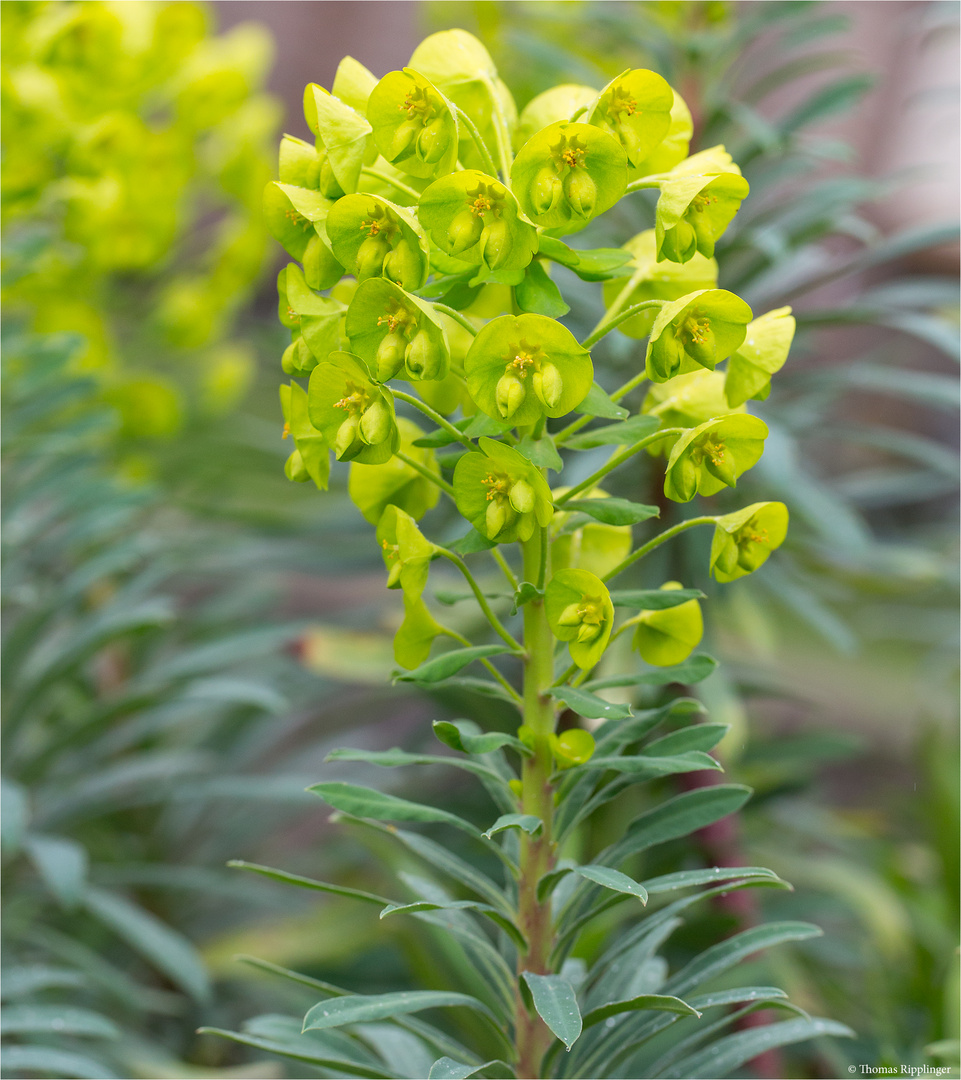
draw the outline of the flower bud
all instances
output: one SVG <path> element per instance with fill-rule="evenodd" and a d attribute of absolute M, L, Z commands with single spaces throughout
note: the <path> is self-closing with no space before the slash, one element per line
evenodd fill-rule
<path fill-rule="evenodd" d="M 406 340 L 403 335 L 396 331 L 391 331 L 383 339 L 378 347 L 375 357 L 374 363 L 376 378 L 381 382 L 385 382 L 394 377 L 400 369 L 404 362 L 404 356 L 407 345 Z"/>
<path fill-rule="evenodd" d="M 434 164 L 441 159 L 448 148 L 450 139 L 444 128 L 444 123 L 441 118 L 437 118 L 424 127 L 417 138 L 416 151 L 417 157 L 427 164 Z"/>
<path fill-rule="evenodd" d="M 722 445 L 709 445 L 705 450 L 705 455 L 703 461 L 703 467 L 729 487 L 734 487 L 736 483 L 735 461 L 732 454 Z"/>
<path fill-rule="evenodd" d="M 299 451 L 294 450 L 288 458 L 285 464 L 285 474 L 289 480 L 301 483 L 308 481 L 310 477 L 301 455 Z"/>
<path fill-rule="evenodd" d="M 667 381 L 676 375 L 680 366 L 682 347 L 674 334 L 669 327 L 653 341 L 651 352 L 651 365 L 654 373 L 663 381 Z"/>
<path fill-rule="evenodd" d="M 709 219 L 703 211 L 699 212 L 695 211 L 687 218 L 693 230 L 696 240 L 696 246 L 698 251 L 707 258 L 713 257 L 715 248 L 714 232 Z"/>
<path fill-rule="evenodd" d="M 508 223 L 502 218 L 494 218 L 485 228 L 483 234 L 483 260 L 491 270 L 496 270 L 506 261 L 510 254 L 511 243 Z"/>
<path fill-rule="evenodd" d="M 378 276 L 382 273 L 385 259 L 390 250 L 388 241 L 381 235 L 367 237 L 361 244 L 357 254 L 356 271 L 358 280 Z"/>
<path fill-rule="evenodd" d="M 409 373 L 419 379 L 428 380 L 436 378 L 440 375 L 444 360 L 442 348 L 433 342 L 425 330 L 420 330 L 414 337 L 406 351 L 405 361 Z"/>
<path fill-rule="evenodd" d="M 551 735 L 551 749 L 559 767 L 563 769 L 589 761 L 595 751 L 595 740 L 589 732 L 579 728 L 574 728 L 557 735 Z"/>
<path fill-rule="evenodd" d="M 563 193 L 561 182 L 559 178 L 550 166 L 543 166 L 534 179 L 530 194 L 531 203 L 535 212 L 539 214 L 546 214 L 556 206 Z"/>
<path fill-rule="evenodd" d="M 335 176 L 326 155 L 321 163 L 319 173 L 319 189 L 321 194 L 325 197 L 331 199 L 340 199 L 345 193 Z"/>
<path fill-rule="evenodd" d="M 619 123 L 615 126 L 617 137 L 626 151 L 630 160 L 635 162 L 642 157 L 642 146 L 639 134 L 630 124 L 624 123 Z"/>
<path fill-rule="evenodd" d="M 526 396 L 526 390 L 522 382 L 515 376 L 506 373 L 498 382 L 495 391 L 496 403 L 499 411 L 504 419 L 509 419 L 517 410 L 523 402 Z"/>
<path fill-rule="evenodd" d="M 678 462 L 673 474 L 672 481 L 675 489 L 681 501 L 688 501 L 696 494 L 698 479 L 698 469 L 688 454 L 684 454 Z"/>
<path fill-rule="evenodd" d="M 401 238 L 393 251 L 389 253 L 384 263 L 384 275 L 402 287 L 414 288 L 418 285 L 421 268 L 420 260 L 407 240 Z"/>
<path fill-rule="evenodd" d="M 357 415 L 351 415 L 346 418 L 338 429 L 333 445 L 334 453 L 338 460 L 342 459 L 356 439 L 359 423 Z"/>
<path fill-rule="evenodd" d="M 517 512 L 522 514 L 532 512 L 535 504 L 535 494 L 531 485 L 525 480 L 521 479 L 516 481 L 510 488 L 509 497 L 511 505 Z"/>
<path fill-rule="evenodd" d="M 696 250 L 696 237 L 692 226 L 685 220 L 681 220 L 678 224 L 665 233 L 662 247 L 664 255 L 671 261 L 682 263 L 690 260 Z"/>
<path fill-rule="evenodd" d="M 508 511 L 502 500 L 494 499 L 489 502 L 486 510 L 485 523 L 488 539 L 494 539 L 504 528 L 508 521 Z"/>
<path fill-rule="evenodd" d="M 389 408 L 383 400 L 375 400 L 363 413 L 360 421 L 359 432 L 361 439 L 369 445 L 378 445 L 383 442 L 389 437 L 391 429 L 391 416 Z"/>
<path fill-rule="evenodd" d="M 559 371 L 555 365 L 550 363 L 543 363 L 539 371 L 534 373 L 532 381 L 534 392 L 547 409 L 554 409 L 560 400 L 563 390 L 563 381 Z"/>
<path fill-rule="evenodd" d="M 564 193 L 573 212 L 580 217 L 588 217 L 593 213 L 597 197 L 597 188 L 595 182 L 587 172 L 579 168 L 575 168 L 566 176 L 564 183 Z"/>
<path fill-rule="evenodd" d="M 732 539 L 726 543 L 715 561 L 715 566 L 727 575 L 733 574 L 740 562 L 741 552 L 736 542 Z"/>
<path fill-rule="evenodd" d="M 405 119 L 394 131 L 388 151 L 387 160 L 394 162 L 408 150 L 421 131 L 422 127 L 419 121 L 412 119 Z"/>
<path fill-rule="evenodd" d="M 472 247 L 479 241 L 483 228 L 483 220 L 465 207 L 454 216 L 448 228 L 447 237 L 451 245 L 448 253 L 455 256 Z"/>
<path fill-rule="evenodd" d="M 284 373 L 290 375 L 295 374 L 296 370 L 295 362 L 297 342 L 292 342 L 285 350 L 282 356 L 281 363 L 282 369 Z"/>
<path fill-rule="evenodd" d="M 582 620 L 581 607 L 579 603 L 575 602 L 568 605 L 563 611 L 558 620 L 558 624 L 562 626 L 577 626 L 581 624 Z"/>
<path fill-rule="evenodd" d="M 394 589 L 399 587 L 401 574 L 403 569 L 403 562 L 397 557 L 391 564 L 388 574 L 387 585 L 387 589 Z"/>
<path fill-rule="evenodd" d="M 596 638 L 601 633 L 601 627 L 599 624 L 585 622 L 580 625 L 575 641 L 582 643 L 588 643 Z"/>

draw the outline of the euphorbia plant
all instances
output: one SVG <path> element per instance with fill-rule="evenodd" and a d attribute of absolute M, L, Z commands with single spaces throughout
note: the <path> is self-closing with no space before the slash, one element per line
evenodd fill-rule
<path fill-rule="evenodd" d="M 714 527 L 709 569 L 723 583 L 757 570 L 786 537 L 787 509 L 772 501 L 721 514 L 714 507 L 658 532 L 659 508 L 613 497 L 600 486 L 617 470 L 636 468 L 643 451 L 665 458 L 663 497 L 678 504 L 732 487 L 761 457 L 767 427 L 745 407 L 784 362 L 794 323 L 785 309 L 756 319 L 744 300 L 716 286 L 714 245 L 747 193 L 747 184 L 721 146 L 688 158 L 689 115 L 670 85 L 652 71 L 628 71 L 601 90 L 561 87 L 534 100 L 520 118 L 484 47 L 463 30 L 428 37 L 405 69 L 378 80 L 351 58 L 342 62 L 331 93 L 309 86 L 305 108 L 318 145 L 297 144 L 299 192 L 288 173 L 267 191 L 268 221 L 295 259 L 312 249 L 340 262 L 347 280 L 336 284 L 307 265 L 281 273 L 281 318 L 293 331 L 283 370 L 296 378 L 280 390 L 293 447 L 287 475 L 327 488 L 330 456 L 351 463 L 348 493 L 376 530 L 390 588 L 402 591 L 405 615 L 394 640 L 399 680 L 431 688 L 450 679 L 517 708 L 516 733 L 486 731 L 474 720 L 437 721 L 433 733 L 452 754 L 336 750 L 332 758 L 388 766 L 444 764 L 476 775 L 495 805 L 480 826 L 442 808 L 333 780 L 312 788 L 340 817 L 385 832 L 437 870 L 447 885 L 404 877 L 415 897 L 397 901 L 244 863 L 255 872 L 379 905 L 382 917 L 406 915 L 448 930 L 477 971 L 469 993 L 426 990 L 368 996 L 307 979 L 325 997 L 299 1022 L 263 1017 L 235 1039 L 354 1076 L 405 1076 L 381 1024 L 387 1019 L 417 1045 L 431 1076 L 722 1076 L 769 1047 L 845 1028 L 805 1016 L 722 1034 L 752 1009 L 788 1006 L 777 987 L 715 985 L 719 976 L 765 946 L 812 936 L 817 928 L 794 922 L 754 927 L 707 949 L 672 974 L 657 954 L 690 905 L 739 888 L 788 886 L 763 867 L 709 867 L 644 878 L 638 856 L 737 811 L 750 792 L 739 784 L 701 786 L 652 806 L 600 851 L 586 852 L 585 822 L 621 791 L 659 778 L 720 767 L 708 753 L 725 734 L 691 697 L 676 697 L 635 713 L 620 688 L 696 683 L 716 665 L 694 651 L 702 635 L 701 593 L 673 580 L 625 590 L 614 587 L 652 551 L 691 527 Z M 642 187 L 661 190 L 653 230 L 616 249 L 574 249 L 561 240 Z M 490 634 L 474 641 L 443 625 L 429 605 L 430 568 L 446 560 L 464 577 Z M 650 338 L 631 379 L 610 395 L 595 383 L 590 348 L 616 327 Z M 550 272 L 554 263 L 606 288 L 607 312 L 583 342 L 557 319 L 569 310 Z M 479 856 L 474 864 L 417 832 L 381 822 L 432 823 L 468 834 Z M 474 1046 L 414 1014 L 448 1007 L 475 1011 Z M 603 946 L 581 947 L 582 932 L 618 903 L 634 906 Z M 467 527 L 419 523 L 442 498 Z M 627 632 L 640 659 L 612 664 L 611 645 Z M 647 380 L 653 387 L 639 414 L 618 404 Z M 459 673 L 476 662 L 490 677 L 466 680 Z M 612 448 L 602 464 L 591 451 Z M 491 573 L 506 583 L 492 594 Z"/>

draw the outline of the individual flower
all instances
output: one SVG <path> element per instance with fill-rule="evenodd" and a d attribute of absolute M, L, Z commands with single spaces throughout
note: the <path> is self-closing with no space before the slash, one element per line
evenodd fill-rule
<path fill-rule="evenodd" d="M 401 588 L 412 599 L 419 599 L 426 585 L 430 561 L 437 555 L 437 547 L 423 536 L 413 518 L 400 507 L 390 504 L 384 510 L 377 525 L 376 536 L 388 574 L 387 587 L 391 589 Z"/>
<path fill-rule="evenodd" d="M 766 313 L 748 324 L 744 341 L 731 356 L 727 365 L 724 390 L 729 404 L 733 406 L 743 405 L 749 398 L 764 399 L 769 395 L 771 378 L 785 363 L 793 340 L 796 324 L 790 307 L 783 307 Z"/>
<path fill-rule="evenodd" d="M 312 370 L 308 390 L 308 404 L 310 420 L 324 435 L 338 460 L 354 461 L 374 465 L 388 461 L 399 447 L 399 435 L 394 413 L 393 400 L 389 391 L 373 382 L 367 369 L 359 358 L 345 352 L 333 352 L 328 360 Z"/>
<path fill-rule="evenodd" d="M 285 473 L 290 480 L 297 482 L 313 480 L 318 489 L 327 490 L 330 470 L 329 446 L 323 434 L 312 425 L 308 413 L 307 394 L 298 383 L 280 386 L 280 397 L 284 420 L 283 438 L 292 437 L 293 449 L 285 465 Z"/>
<path fill-rule="evenodd" d="M 336 299 L 316 295 L 308 286 L 303 271 L 294 264 L 290 264 L 277 275 L 280 321 L 291 329 L 292 342 L 283 355 L 282 366 L 286 374 L 306 375 L 321 361 L 327 359 L 330 353 L 340 348 L 345 306 Z"/>
<path fill-rule="evenodd" d="M 504 273 L 523 270 L 530 262 L 538 246 L 536 228 L 522 218 L 517 201 L 509 189 L 498 180 L 476 170 L 463 170 L 438 179 L 424 191 L 418 205 L 418 216 L 434 244 L 444 252 L 469 265 L 482 265 L 492 272 Z"/>
<path fill-rule="evenodd" d="M 656 666 L 666 667 L 678 664 L 687 658 L 703 637 L 703 619 L 699 603 L 695 598 L 678 605 L 658 610 L 644 611 L 637 617 L 633 640 L 633 646 L 647 663 Z M 680 582 L 670 581 L 660 587 L 664 590 L 675 590 L 683 587 Z"/>
<path fill-rule="evenodd" d="M 480 451 L 466 454 L 459 459 L 454 470 L 453 483 L 458 511 L 484 536 L 499 543 L 529 540 L 536 526 L 548 526 L 553 514 L 551 492 L 539 469 L 514 449 L 488 438 L 480 438 Z"/>
<path fill-rule="evenodd" d="M 429 267 L 429 248 L 426 237 L 417 220 L 406 211 L 383 198 L 370 194 L 351 194 L 338 200 L 327 215 L 326 226 L 333 252 L 340 262 L 361 281 L 374 277 L 385 276 L 409 292 L 422 288 L 427 279 Z"/>
<path fill-rule="evenodd" d="M 409 514 L 414 520 L 418 520 L 439 501 L 440 488 L 406 462 L 395 456 L 385 463 L 370 466 L 356 461 L 351 462 L 347 493 L 370 524 L 377 524 L 387 506 L 395 506 Z M 401 452 L 433 475 L 440 477 L 440 470 L 432 450 L 411 445 L 425 433 L 407 418 L 397 418 Z"/>
<path fill-rule="evenodd" d="M 687 502 L 698 493 L 704 496 L 713 495 L 725 486 L 734 487 L 739 476 L 749 469 L 760 459 L 768 432 L 767 426 L 757 417 L 744 413 L 718 417 L 688 431 L 674 443 L 666 469 L 664 490 L 667 497 L 677 502 Z"/>
<path fill-rule="evenodd" d="M 645 360 L 647 373 L 652 382 L 661 383 L 681 374 L 703 368 L 711 370 L 740 346 L 744 339 L 746 327 L 752 316 L 751 308 L 738 296 L 725 290 L 707 289 L 687 295 L 660 308 L 652 326 Z"/>
<path fill-rule="evenodd" d="M 753 504 L 731 514 L 717 517 L 710 557 L 710 571 L 718 582 L 731 582 L 756 570 L 765 562 L 773 550 L 780 546 L 786 537 L 788 525 L 788 510 L 781 502 L 763 502 Z"/>
<path fill-rule="evenodd" d="M 655 229 L 649 229 L 628 240 L 624 246 L 633 256 L 631 262 L 617 272 L 626 275 L 603 282 L 604 303 L 608 308 L 619 300 L 624 289 L 630 285 L 630 291 L 619 305 L 622 310 L 639 303 L 653 299 L 673 301 L 697 291 L 716 288 L 718 272 L 717 262 L 697 253 L 685 264 L 657 260 Z M 653 306 L 618 324 L 618 330 L 630 337 L 641 339 L 649 335 L 657 315 L 657 308 Z"/>
<path fill-rule="evenodd" d="M 450 363 L 450 353 L 444 328 L 430 305 L 383 278 L 370 278 L 359 284 L 351 300 L 346 315 L 345 330 L 353 351 L 365 361 L 378 381 L 385 382 L 399 374 L 410 380 L 440 380 L 447 376 Z"/>
<path fill-rule="evenodd" d="M 400 71 L 390 72 L 379 81 L 370 94 L 367 110 L 377 148 L 386 160 L 405 172 L 421 178 L 441 176 L 451 172 L 457 159 L 459 134 L 457 121 L 451 102 L 426 78 L 410 67 Z"/>
<path fill-rule="evenodd" d="M 518 316 L 505 315 L 491 321 L 477 334 L 464 361 L 468 390 L 481 411 L 495 419 L 511 420 L 514 426 L 532 424 L 543 416 L 562 417 L 582 403 L 593 383 L 593 367 L 589 352 L 582 348 L 570 332 L 555 320 L 536 314 L 523 314 Z"/>
<path fill-rule="evenodd" d="M 545 596 L 545 610 L 551 630 L 555 637 L 568 643 L 572 660 L 582 669 L 590 669 L 598 663 L 608 643 L 613 626 L 614 608 L 607 588 L 597 576 L 585 570 L 567 569 L 558 571 L 547 585 Z"/>
<path fill-rule="evenodd" d="M 656 209 L 657 258 L 681 263 L 689 261 L 696 251 L 707 257 L 713 257 L 716 240 L 723 234 L 749 190 L 749 185 L 722 147 L 715 147 L 688 158 L 676 166 L 660 183 L 660 195 Z"/>
<path fill-rule="evenodd" d="M 644 68 L 627 71 L 608 83 L 588 109 L 584 121 L 614 136 L 624 148 L 631 165 L 636 165 L 645 159 L 662 141 L 669 131 L 674 94 L 670 86 L 660 75 Z"/>
<path fill-rule="evenodd" d="M 602 578 L 629 555 L 632 545 L 632 530 L 630 525 L 610 525 L 595 521 L 590 521 L 578 528 L 571 530 L 569 524 L 574 515 L 568 512 L 559 511 L 554 514 L 551 524 L 552 538 L 552 564 L 555 570 L 571 568 L 587 570 Z M 586 499 L 608 498 L 609 494 L 598 487 L 579 496 Z M 556 499 L 566 493 L 567 488 L 555 488 L 553 492 Z"/>
<path fill-rule="evenodd" d="M 315 191 L 285 183 L 271 182 L 265 186 L 263 203 L 264 219 L 268 229 L 289 254 L 302 263 L 308 285 L 315 289 L 326 289 L 331 287 L 343 276 L 344 268 L 334 255 L 326 238 L 325 223 L 328 212 L 333 203 Z"/>
<path fill-rule="evenodd" d="M 593 218 L 613 206 L 623 194 L 627 183 L 627 154 L 614 137 L 588 124 L 560 122 L 534 134 L 517 154 L 511 170 L 511 185 L 524 211 L 533 222 L 558 234 L 574 232 L 582 228 Z"/>

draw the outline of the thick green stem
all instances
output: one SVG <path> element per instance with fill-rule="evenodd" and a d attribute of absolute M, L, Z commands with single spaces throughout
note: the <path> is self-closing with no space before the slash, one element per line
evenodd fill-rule
<path fill-rule="evenodd" d="M 549 960 L 553 945 L 553 935 L 550 898 L 540 903 L 536 893 L 538 881 L 553 865 L 552 823 L 554 804 L 550 777 L 553 770 L 550 740 L 555 724 L 555 705 L 546 692 L 553 682 L 553 639 L 542 600 L 532 600 L 524 606 L 524 642 L 527 656 L 524 669 L 524 722 L 530 733 L 533 753 L 523 764 L 521 806 L 522 812 L 536 816 L 543 822 L 543 829 L 535 838 L 522 833 L 518 890 L 518 923 L 528 942 L 528 952 L 518 957 L 515 1033 L 518 1077 L 538 1078 L 541 1059 L 554 1037 L 535 1013 L 529 1012 L 520 993 L 520 976 L 523 971 L 550 974 Z M 525 580 L 537 581 L 543 564 L 549 575 L 549 550 L 545 553 L 543 545 L 549 543 L 546 530 L 538 530 L 523 546 Z"/>

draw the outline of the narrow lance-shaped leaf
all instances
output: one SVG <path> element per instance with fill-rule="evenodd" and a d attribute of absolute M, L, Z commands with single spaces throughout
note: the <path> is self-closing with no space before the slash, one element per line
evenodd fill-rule
<path fill-rule="evenodd" d="M 540 975 L 524 970 L 522 977 L 529 988 L 535 1009 L 555 1036 L 562 1041 L 569 1051 L 582 1032 L 582 1021 L 574 989 L 567 979 L 559 975 Z"/>
<path fill-rule="evenodd" d="M 468 1007 L 493 1019 L 493 1015 L 483 1003 L 469 995 L 453 992 L 427 991 L 409 991 L 366 996 L 352 995 L 321 1002 L 307 1012 L 303 1026 L 303 1031 L 338 1027 L 348 1024 L 372 1022 L 440 1007 Z"/>

